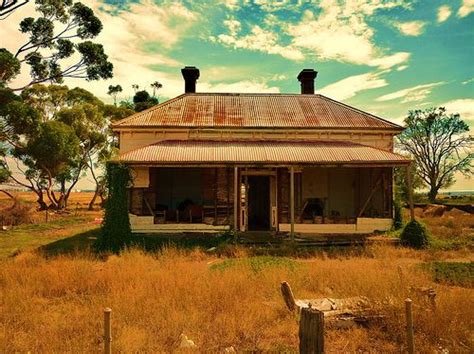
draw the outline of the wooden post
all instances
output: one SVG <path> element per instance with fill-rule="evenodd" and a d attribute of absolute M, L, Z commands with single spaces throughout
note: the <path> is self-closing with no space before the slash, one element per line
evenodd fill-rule
<path fill-rule="evenodd" d="M 295 202 L 294 197 L 295 199 L 294 179 L 294 168 L 295 167 L 291 166 L 290 171 L 290 217 L 291 229 L 290 233 L 291 241 L 294 241 L 294 232 L 295 212 Z"/>
<path fill-rule="evenodd" d="M 413 326 L 412 307 L 412 300 L 410 299 L 406 299 L 405 302 L 406 319 L 407 327 L 406 325 L 407 337 L 408 354 L 413 354 L 415 353 L 414 344 L 414 330 Z"/>
<path fill-rule="evenodd" d="M 112 310 L 110 308 L 106 308 L 104 311 L 104 353 L 107 354 L 111 354 L 112 350 L 111 349 L 112 336 L 111 335 L 111 314 Z"/>
<path fill-rule="evenodd" d="M 281 292 L 286 305 L 291 312 L 295 311 L 296 307 L 295 299 L 293 293 L 289 284 L 285 281 L 281 283 Z"/>
<path fill-rule="evenodd" d="M 324 316 L 323 312 L 316 309 L 311 308 L 311 304 L 308 308 L 302 308 L 299 329 L 299 352 L 302 354 L 320 354 L 324 352 Z"/>
<path fill-rule="evenodd" d="M 239 210 L 238 212 L 239 202 L 238 198 L 239 194 L 239 188 L 238 171 L 238 167 L 234 167 L 234 230 L 238 232 L 239 227 L 238 224 L 238 220 Z"/>
<path fill-rule="evenodd" d="M 406 168 L 406 176 L 408 187 L 409 201 L 410 215 L 411 221 L 414 221 L 415 219 L 414 209 L 413 198 L 413 191 L 411 175 L 411 164 L 408 164 Z"/>

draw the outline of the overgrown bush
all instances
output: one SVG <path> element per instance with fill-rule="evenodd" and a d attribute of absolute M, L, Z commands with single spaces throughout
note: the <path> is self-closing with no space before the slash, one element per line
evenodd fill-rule
<path fill-rule="evenodd" d="M 393 204 L 394 210 L 394 217 L 393 228 L 394 230 L 398 230 L 402 228 L 403 226 L 403 220 L 402 209 L 401 200 L 398 198 L 394 198 Z"/>
<path fill-rule="evenodd" d="M 31 206 L 27 204 L 21 202 L 15 199 L 13 206 L 0 210 L 0 224 L 7 226 L 15 226 L 23 224 L 29 224 L 33 223 L 33 212 Z"/>
<path fill-rule="evenodd" d="M 108 198 L 105 203 L 105 212 L 101 232 L 95 245 L 97 250 L 101 251 L 118 253 L 131 243 L 131 229 L 128 211 L 128 202 L 127 189 L 131 182 L 131 176 L 130 169 L 126 165 L 117 163 L 109 162 L 106 168 L 106 177 L 108 193 Z"/>
<path fill-rule="evenodd" d="M 402 244 L 413 248 L 420 249 L 426 248 L 430 243 L 430 237 L 428 232 L 424 225 L 417 221 L 413 220 L 408 223 L 403 230 L 400 237 Z"/>

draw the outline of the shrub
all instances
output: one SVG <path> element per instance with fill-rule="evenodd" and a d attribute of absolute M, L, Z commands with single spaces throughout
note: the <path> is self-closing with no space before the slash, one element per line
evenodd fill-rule
<path fill-rule="evenodd" d="M 130 168 L 123 164 L 109 162 L 107 165 L 106 177 L 108 192 L 108 198 L 105 204 L 105 212 L 101 232 L 94 247 L 99 251 L 108 251 L 118 253 L 131 243 L 131 229 L 128 211 L 128 203 L 127 188 L 130 184 L 131 180 Z"/>
<path fill-rule="evenodd" d="M 473 288 L 474 286 L 474 263 L 472 262 L 467 263 L 457 262 L 431 262 L 433 263 L 423 265 L 430 270 L 433 276 L 433 280 L 436 282 L 449 285 L 459 286 Z"/>
<path fill-rule="evenodd" d="M 17 200 L 15 200 L 13 206 L 2 210 L 0 210 L 0 224 L 4 225 L 15 226 L 23 224 L 29 224 L 33 223 L 33 214 L 31 206 L 28 205 Z"/>
<path fill-rule="evenodd" d="M 403 219 L 401 201 L 399 198 L 395 198 L 393 202 L 394 212 L 394 217 L 393 228 L 394 230 L 398 230 L 402 228 L 403 226 Z"/>
<path fill-rule="evenodd" d="M 403 230 L 400 237 L 402 244 L 406 245 L 413 248 L 419 249 L 426 248 L 430 242 L 430 238 L 428 232 L 423 224 L 415 220 L 408 223 Z"/>

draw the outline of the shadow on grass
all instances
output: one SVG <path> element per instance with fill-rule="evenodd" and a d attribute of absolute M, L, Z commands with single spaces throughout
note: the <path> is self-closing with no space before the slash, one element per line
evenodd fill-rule
<path fill-rule="evenodd" d="M 38 250 L 47 257 L 52 256 L 56 256 L 65 254 L 69 254 L 82 253 L 90 252 L 93 248 L 94 243 L 100 232 L 100 228 L 97 228 L 80 233 L 64 239 L 58 240 L 43 246 L 39 247 Z"/>
<path fill-rule="evenodd" d="M 233 238 L 227 234 L 211 236 L 207 235 L 175 235 L 177 234 L 149 235 L 134 235 L 131 247 L 139 248 L 147 252 L 155 252 L 160 250 L 165 247 L 175 247 L 179 249 L 191 249 L 198 248 L 206 250 L 228 244 Z M 37 248 L 45 257 L 52 257 L 60 255 L 77 254 L 90 254 L 94 253 L 94 243 L 101 231 L 97 228 L 89 231 L 79 233 L 70 237 L 59 240 Z"/>
<path fill-rule="evenodd" d="M 155 253 L 166 247 L 171 247 L 183 250 L 199 249 L 212 252 L 213 254 L 234 257 L 238 253 L 238 248 L 245 248 L 248 256 L 264 256 L 308 258 L 323 254 L 330 258 L 344 256 L 370 256 L 370 252 L 363 245 L 341 246 L 310 246 L 294 244 L 288 241 L 260 244 L 240 244 L 233 234 L 228 233 L 220 234 L 184 234 L 134 234 L 131 246 L 150 253 Z M 100 233 L 100 227 L 56 241 L 43 246 L 38 249 L 44 256 L 51 257 L 62 255 L 68 255 L 102 256 L 94 251 L 94 243 Z"/>

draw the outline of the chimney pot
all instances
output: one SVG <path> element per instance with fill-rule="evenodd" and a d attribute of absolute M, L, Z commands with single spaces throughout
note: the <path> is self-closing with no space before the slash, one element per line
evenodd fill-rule
<path fill-rule="evenodd" d="M 195 93 L 196 91 L 196 82 L 200 75 L 200 73 L 199 69 L 194 66 L 185 66 L 181 71 L 182 74 L 185 81 L 185 93 Z"/>
<path fill-rule="evenodd" d="M 299 74 L 297 77 L 301 84 L 301 94 L 314 94 L 315 92 L 315 87 L 314 83 L 315 79 L 317 76 L 318 72 L 313 69 L 303 69 Z"/>

